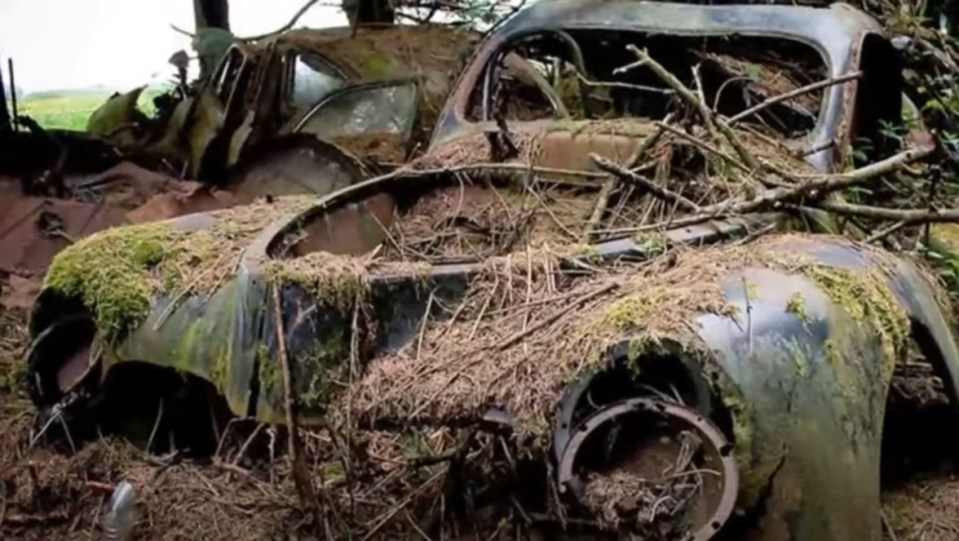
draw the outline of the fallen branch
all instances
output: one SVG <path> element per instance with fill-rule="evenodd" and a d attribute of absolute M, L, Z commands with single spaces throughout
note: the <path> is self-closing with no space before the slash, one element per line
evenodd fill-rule
<path fill-rule="evenodd" d="M 838 183 L 847 182 L 853 183 L 857 181 L 890 173 L 907 164 L 928 157 L 934 150 L 934 146 L 915 146 L 907 149 L 887 158 L 845 173 L 836 173 L 823 177 L 819 175 L 807 174 L 797 174 L 793 176 L 797 179 L 813 179 L 818 178 L 831 180 Z"/>
<path fill-rule="evenodd" d="M 768 107 L 805 94 L 834 85 L 843 83 L 862 77 L 862 72 L 859 71 L 830 79 L 822 80 L 793 90 L 767 99 L 758 104 L 743 111 L 729 118 L 727 124 L 731 125 Z"/>
<path fill-rule="evenodd" d="M 849 172 L 822 176 L 793 187 L 769 190 L 762 192 L 752 199 L 737 202 L 729 200 L 702 208 L 701 212 L 706 215 L 739 214 L 756 211 L 775 204 L 806 197 L 818 199 L 825 195 L 877 177 L 893 171 L 902 165 L 928 155 L 933 149 L 929 147 L 920 147 L 906 150 L 886 159 Z M 819 206 L 827 210 L 825 202 Z M 895 221 L 900 218 L 890 218 Z"/>
<path fill-rule="evenodd" d="M 908 222 L 900 221 L 880 230 L 866 239 L 864 242 L 868 244 L 884 239 L 884 238 L 908 225 Z"/>
<path fill-rule="evenodd" d="M 314 512 L 318 511 L 318 504 L 312 483 L 309 476 L 300 438 L 298 421 L 295 412 L 295 402 L 291 371 L 286 344 L 279 288 L 274 284 L 272 292 L 278 351 L 283 376 L 285 409 L 289 448 L 292 455 L 292 474 L 296 488 L 302 504 L 308 509 Z"/>
<path fill-rule="evenodd" d="M 936 223 L 959 222 L 959 208 L 954 208 L 939 210 L 915 210 L 893 209 L 867 205 L 833 202 L 821 202 L 818 206 L 824 210 L 844 215 L 883 220 L 905 222 L 904 225 L 920 223 Z"/>
<path fill-rule="evenodd" d="M 601 222 L 604 214 L 608 208 L 610 196 L 618 185 L 618 177 L 614 175 L 603 183 L 597 196 L 596 204 L 584 230 L 582 237 L 583 242 L 588 242 L 590 237 Z"/>
<path fill-rule="evenodd" d="M 653 72 L 665 82 L 676 90 L 678 94 L 698 111 L 708 129 L 714 133 L 718 130 L 731 146 L 742 161 L 752 170 L 760 170 L 760 164 L 745 147 L 730 127 L 688 88 L 664 67 L 649 56 L 645 51 L 641 50 L 634 45 L 630 44 L 626 48 L 638 57 L 643 64 L 648 66 Z"/>
<path fill-rule="evenodd" d="M 697 213 L 702 212 L 702 208 L 692 201 L 681 195 L 671 191 L 658 185 L 654 182 L 619 166 L 612 162 L 592 152 L 589 157 L 599 168 L 623 180 L 640 186 L 661 199 L 678 204 L 687 210 Z"/>

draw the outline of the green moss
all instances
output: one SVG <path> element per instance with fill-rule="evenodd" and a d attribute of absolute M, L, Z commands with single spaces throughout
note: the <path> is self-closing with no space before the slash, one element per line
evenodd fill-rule
<path fill-rule="evenodd" d="M 889 371 L 907 341 L 910 333 L 910 323 L 907 315 L 890 290 L 886 277 L 881 270 L 873 269 L 868 271 L 843 269 L 819 266 L 805 267 L 804 274 L 816 282 L 833 303 L 837 305 L 857 323 L 868 323 L 880 336 L 887 361 Z"/>
<path fill-rule="evenodd" d="M 929 231 L 929 244 L 923 252 L 925 259 L 936 272 L 944 285 L 953 306 L 959 306 L 959 224 L 932 224 Z"/>
<path fill-rule="evenodd" d="M 93 312 L 99 328 L 104 337 L 109 338 L 145 317 L 149 311 L 153 290 L 149 271 L 163 260 L 178 235 L 168 224 L 160 223 L 110 229 L 77 242 L 60 253 L 53 260 L 43 286 L 62 292 L 66 296 L 80 298 Z"/>
<path fill-rule="evenodd" d="M 381 53 L 374 53 L 364 60 L 361 67 L 364 78 L 375 80 L 384 79 L 390 76 L 392 64 L 389 57 Z"/>
<path fill-rule="evenodd" d="M 644 335 L 645 336 L 636 337 L 630 340 L 627 354 L 628 358 L 637 374 L 640 369 L 638 362 L 643 356 L 655 350 L 661 349 L 662 345 L 661 341 L 655 337 Z"/>
<path fill-rule="evenodd" d="M 326 462 L 320 464 L 321 478 L 324 484 L 343 479 L 345 476 L 345 469 L 341 461 L 337 460 Z"/>
<path fill-rule="evenodd" d="M 282 368 L 278 359 L 273 358 L 269 349 L 264 343 L 258 345 L 256 353 L 256 361 L 258 368 L 258 377 L 260 384 L 261 393 L 283 393 L 283 375 Z"/>
<path fill-rule="evenodd" d="M 267 262 L 263 267 L 264 274 L 269 282 L 279 285 L 295 284 L 301 286 L 318 299 L 322 299 L 339 308 L 346 308 L 351 306 L 357 297 L 365 292 L 368 286 L 363 269 L 350 264 L 347 260 L 323 253 L 319 253 L 295 260 L 280 260 Z M 328 265 L 332 262 L 342 262 L 344 265 Z M 326 261 L 320 261 L 321 257 Z"/>
<path fill-rule="evenodd" d="M 25 389 L 25 385 L 27 381 L 28 367 L 26 362 L 12 362 L 5 365 L 6 370 L 0 375 L 0 393 L 18 394 Z"/>
<path fill-rule="evenodd" d="M 616 301 L 610 305 L 605 314 L 604 319 L 605 324 L 619 330 L 625 330 L 639 326 L 651 316 L 652 308 L 645 297 L 633 296 L 629 296 Z"/>
<path fill-rule="evenodd" d="M 329 340 L 319 345 L 311 352 L 298 360 L 299 374 L 309 374 L 309 382 L 303 387 L 298 386 L 298 402 L 307 409 L 318 410 L 324 409 L 340 386 L 337 381 L 347 363 L 349 354 L 345 333 L 341 331 L 337 333 Z"/>
<path fill-rule="evenodd" d="M 602 263 L 603 259 L 601 254 L 595 246 L 591 245 L 584 245 L 581 250 L 581 254 L 589 263 L 594 264 L 598 264 Z"/>
<path fill-rule="evenodd" d="M 210 214 L 216 221 L 211 229 L 187 232 L 177 230 L 168 222 L 150 223 L 109 229 L 83 239 L 58 254 L 51 263 L 44 285 L 67 296 L 78 298 L 92 311 L 103 339 L 109 342 L 139 323 L 148 315 L 153 299 L 160 296 L 182 297 L 188 287 L 190 293 L 211 289 L 221 284 L 232 272 L 247 243 L 269 223 L 281 216 L 302 210 L 310 204 L 312 197 L 292 196 L 277 199 L 272 203 L 258 203 L 223 210 Z"/>
<path fill-rule="evenodd" d="M 807 312 L 805 298 L 800 292 L 796 292 L 788 299 L 786 307 L 786 311 L 795 315 L 803 324 L 807 324 L 811 320 Z"/>
<path fill-rule="evenodd" d="M 646 257 L 651 258 L 664 254 L 669 249 L 669 240 L 665 235 L 655 232 L 638 235 L 634 238 L 638 250 L 643 253 Z"/>

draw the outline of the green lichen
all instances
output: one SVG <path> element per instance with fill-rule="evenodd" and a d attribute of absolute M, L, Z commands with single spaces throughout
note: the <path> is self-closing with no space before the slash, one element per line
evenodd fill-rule
<path fill-rule="evenodd" d="M 211 380 L 222 390 L 226 390 L 228 387 L 229 368 L 232 362 L 232 358 L 227 349 L 227 352 L 217 356 L 213 363 L 211 371 Z"/>
<path fill-rule="evenodd" d="M 258 376 L 261 393 L 283 393 L 283 375 L 279 360 L 273 358 L 268 347 L 262 343 L 258 345 L 255 358 L 258 369 Z"/>
<path fill-rule="evenodd" d="M 790 352 L 790 356 L 797 375 L 804 377 L 808 376 L 809 364 L 806 353 L 802 346 L 794 340 L 788 340 L 783 343 L 783 347 Z"/>
<path fill-rule="evenodd" d="M 166 256 L 179 235 L 168 224 L 160 223 L 110 229 L 77 242 L 60 253 L 53 261 L 45 280 L 44 287 L 56 290 L 67 296 L 81 299 L 92 312 L 103 337 L 112 337 L 145 317 L 149 310 L 154 287 L 150 273 Z"/>
<path fill-rule="evenodd" d="M 843 361 L 840 351 L 842 349 L 836 344 L 834 340 L 830 339 L 824 343 L 824 353 L 826 358 L 829 363 L 835 369 L 841 368 Z"/>

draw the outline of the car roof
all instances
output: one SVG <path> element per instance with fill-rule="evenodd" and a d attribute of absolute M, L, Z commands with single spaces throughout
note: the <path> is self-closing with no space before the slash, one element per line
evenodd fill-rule
<path fill-rule="evenodd" d="M 738 4 L 706 5 L 640 0 L 551 0 L 547 2 L 538 2 L 519 12 L 495 32 L 497 40 L 505 40 L 537 30 L 560 29 L 610 29 L 679 34 L 709 34 L 776 35 L 804 42 L 821 49 L 830 62 L 850 56 L 850 43 L 869 32 L 882 33 L 882 26 L 866 13 L 846 3 L 835 3 L 825 7 L 773 4 Z"/>

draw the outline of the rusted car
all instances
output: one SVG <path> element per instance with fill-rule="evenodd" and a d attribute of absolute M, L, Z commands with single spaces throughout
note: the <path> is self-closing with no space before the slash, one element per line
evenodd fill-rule
<path fill-rule="evenodd" d="M 324 194 L 363 179 L 380 167 L 392 167 L 424 151 L 430 133 L 459 68 L 479 36 L 468 30 L 436 25 L 365 28 L 298 29 L 255 43 L 238 42 L 229 49 L 210 80 L 193 95 L 179 102 L 157 123 L 135 109 L 142 87 L 112 99 L 92 116 L 88 131 L 101 138 L 69 152 L 65 143 L 60 150 L 69 160 L 101 158 L 97 177 L 68 179 L 60 200 L 52 197 L 20 197 L 53 195 L 7 193 L 0 205 L 19 209 L 6 215 L 0 227 L 0 271 L 43 271 L 53 255 L 74 240 L 107 227 L 135 223 L 249 202 L 258 197 L 310 192 Z M 24 145 L 28 140 L 55 147 L 70 137 L 52 132 L 49 137 L 6 134 L 2 147 L 6 166 L 34 167 L 27 176 L 38 177 L 45 169 L 58 170 L 56 156 L 42 156 L 44 163 L 35 167 L 29 159 L 39 152 Z M 107 140 L 158 171 L 176 174 L 182 162 L 188 175 L 216 185 L 218 191 L 198 190 L 195 184 L 176 185 L 155 180 L 161 175 L 127 164 L 116 170 L 108 169 L 119 161 Z M 140 197 L 117 204 L 116 197 L 97 197 L 111 191 L 138 192 Z M 57 175 L 70 173 L 74 167 L 60 165 Z M 43 223 L 53 221 L 52 234 Z"/>
<path fill-rule="evenodd" d="M 635 531 L 650 539 L 880 540 L 880 463 L 887 396 L 896 367 L 920 357 L 934 367 L 954 405 L 959 387 L 959 341 L 941 288 L 919 263 L 838 234 L 829 212 L 807 209 L 794 197 L 728 218 L 717 190 L 758 189 L 737 176 L 739 158 L 680 128 L 693 116 L 683 102 L 707 103 L 730 123 L 734 118 L 745 154 L 769 169 L 812 180 L 852 162 L 873 163 L 889 151 L 881 127 L 901 123 L 902 95 L 894 50 L 874 19 L 845 4 L 819 7 L 559 0 L 529 6 L 488 36 L 467 67 L 438 120 L 428 153 L 396 172 L 344 188 L 316 202 L 296 197 L 103 234 L 62 253 L 51 270 L 31 321 L 33 398 L 40 407 L 103 420 L 138 411 L 150 427 L 159 401 L 170 409 L 174 394 L 128 382 L 150 366 L 223 397 L 228 413 L 285 424 L 289 398 L 302 425 L 351 424 L 359 433 L 423 428 L 505 434 L 484 468 L 462 469 L 444 504 L 466 500 L 491 529 L 511 516 L 527 525 L 597 532 Z M 618 185 L 602 166 L 605 160 L 662 182 Z M 822 79 L 817 91 L 795 91 Z M 532 65 L 541 76 L 517 74 Z"/>
<path fill-rule="evenodd" d="M 383 27 L 295 29 L 255 42 L 237 42 L 229 48 L 210 78 L 192 95 L 171 109 L 166 122 L 139 135 L 129 131 L 136 111 L 112 116 L 96 111 L 90 126 L 95 133 L 115 139 L 138 153 L 177 164 L 185 162 L 190 177 L 225 185 L 228 175 L 240 190 L 256 195 L 311 191 L 325 193 L 362 174 L 363 163 L 393 166 L 424 150 L 434 122 L 465 58 L 480 37 L 473 31 L 442 25 L 400 25 Z M 122 103 L 135 104 L 138 88 L 129 100 L 119 95 L 112 107 L 123 108 Z M 259 176 L 275 177 L 267 191 Z"/>

